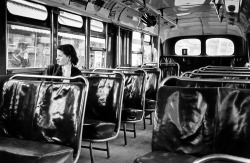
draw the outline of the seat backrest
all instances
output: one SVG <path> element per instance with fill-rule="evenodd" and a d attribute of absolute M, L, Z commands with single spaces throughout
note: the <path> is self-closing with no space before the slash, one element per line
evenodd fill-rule
<path fill-rule="evenodd" d="M 179 76 L 180 74 L 180 67 L 178 63 L 161 63 L 159 67 L 161 71 L 161 80 L 162 80 L 167 77 L 170 76 Z"/>
<path fill-rule="evenodd" d="M 250 89 L 226 88 L 219 87 L 209 88 L 182 87 L 176 86 L 168 86 L 162 85 L 157 92 L 157 103 L 152 141 L 152 151 L 163 151 L 194 155 L 195 156 L 202 156 L 210 154 L 219 153 L 229 154 L 244 157 L 250 158 L 250 143 L 249 138 L 250 132 L 249 128 L 250 122 L 250 114 L 249 110 L 250 104 Z"/>
<path fill-rule="evenodd" d="M 0 136 L 7 137 L 11 137 L 30 140 L 53 143 L 59 144 L 71 147 L 74 149 L 74 154 L 79 156 L 79 152 L 81 139 L 82 127 L 88 89 L 88 83 L 67 83 L 47 81 L 17 80 L 11 78 L 3 86 L 2 98 L 0 106 Z"/>
<path fill-rule="evenodd" d="M 123 102 L 123 107 L 126 108 L 132 108 L 137 109 L 144 110 L 145 106 L 145 99 L 146 75 L 147 75 L 145 71 L 143 70 L 133 71 L 135 72 L 130 71 L 124 72 L 123 73 L 125 77 L 125 84 Z"/>
<path fill-rule="evenodd" d="M 101 75 L 97 73 L 90 75 L 88 73 L 89 89 L 87 102 L 86 109 L 86 119 L 91 119 L 98 120 L 115 123 L 118 127 L 120 122 L 122 103 L 124 87 L 124 76 L 121 74 L 105 75 Z"/>
<path fill-rule="evenodd" d="M 217 88 L 190 88 L 161 86 L 157 93 L 157 104 L 155 116 L 155 120 L 152 139 L 152 151 L 164 151 L 188 154 L 198 156 L 210 154 L 214 152 L 215 128 L 215 109 L 217 97 Z"/>
<path fill-rule="evenodd" d="M 148 99 L 156 100 L 156 93 L 159 86 L 160 74 L 160 69 L 155 68 L 153 69 L 143 69 L 147 72 L 146 87 L 146 91 L 145 98 Z"/>

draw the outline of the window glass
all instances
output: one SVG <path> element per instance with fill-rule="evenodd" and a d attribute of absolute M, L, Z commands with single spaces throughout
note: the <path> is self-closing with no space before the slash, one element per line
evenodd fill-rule
<path fill-rule="evenodd" d="M 142 42 L 141 33 L 137 32 L 134 31 L 132 35 L 132 66 L 135 66 L 142 65 Z"/>
<path fill-rule="evenodd" d="M 75 49 L 79 60 L 77 66 L 80 70 L 81 69 L 85 68 L 85 36 L 83 35 L 75 34 L 60 32 L 58 34 L 58 43 L 59 45 L 66 44 L 71 44 Z"/>
<path fill-rule="evenodd" d="M 148 63 L 153 62 L 152 49 L 152 47 L 150 43 L 151 38 L 150 35 L 144 35 L 144 50 L 143 61 L 144 63 Z"/>
<path fill-rule="evenodd" d="M 91 27 L 90 47 L 90 55 L 89 68 L 101 68 L 106 67 L 106 34 L 104 28 L 104 23 L 93 19 L 91 19 Z"/>
<path fill-rule="evenodd" d="M 105 67 L 105 60 L 106 56 L 105 45 L 105 39 L 102 38 L 90 37 L 90 45 L 91 49 L 90 54 L 90 68 L 98 68 Z"/>
<path fill-rule="evenodd" d="M 206 54 L 210 56 L 225 56 L 232 55 L 234 52 L 234 43 L 230 40 L 226 38 L 210 38 L 212 39 L 207 39 L 206 42 Z"/>
<path fill-rule="evenodd" d="M 103 32 L 104 28 L 104 26 L 102 22 L 92 19 L 91 20 L 91 30 L 94 31 L 99 32 Z"/>
<path fill-rule="evenodd" d="M 198 39 L 184 39 L 177 41 L 175 45 L 175 52 L 177 55 L 181 55 L 196 56 L 201 54 L 201 41 Z"/>
<path fill-rule="evenodd" d="M 8 47 L 7 52 L 8 50 L 7 61 L 7 69 L 18 69 L 30 67 L 31 68 L 43 68 L 50 64 L 50 34 L 51 36 L 50 30 L 47 30 L 27 27 L 16 25 L 9 25 L 7 26 L 8 34 L 7 32 L 8 42 Z"/>
<path fill-rule="evenodd" d="M 58 22 L 63 25 L 74 27 L 81 28 L 83 25 L 83 20 L 81 16 L 77 15 L 62 11 L 60 11 L 60 13 L 58 17 Z"/>
<path fill-rule="evenodd" d="M 7 6 L 8 10 L 11 14 L 26 17 L 41 20 L 46 20 L 48 15 L 47 9 L 44 6 L 29 2 L 22 0 L 10 0 L 7 2 Z"/>

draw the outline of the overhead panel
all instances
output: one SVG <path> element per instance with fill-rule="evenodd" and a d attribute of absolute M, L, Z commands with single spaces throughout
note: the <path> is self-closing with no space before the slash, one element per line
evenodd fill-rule
<path fill-rule="evenodd" d="M 110 18 L 112 22 L 117 23 L 119 22 L 119 19 L 122 12 L 126 7 L 124 5 L 117 3 L 112 7 L 112 8 L 109 14 L 109 18 Z"/>
<path fill-rule="evenodd" d="M 125 8 L 122 12 L 120 16 L 119 23 L 128 27 L 130 27 L 134 29 L 138 29 L 138 28 L 140 21 L 141 14 L 129 8 Z"/>
<path fill-rule="evenodd" d="M 88 0 L 70 0 L 69 2 L 69 6 L 70 6 L 77 9 L 81 10 L 85 10 L 88 2 Z"/>
<path fill-rule="evenodd" d="M 110 1 L 112 0 L 93 0 L 87 4 L 86 11 L 89 13 L 94 14 L 101 17 L 108 19 L 110 11 L 109 9 L 112 8 L 109 6 L 112 6 L 113 2 Z"/>

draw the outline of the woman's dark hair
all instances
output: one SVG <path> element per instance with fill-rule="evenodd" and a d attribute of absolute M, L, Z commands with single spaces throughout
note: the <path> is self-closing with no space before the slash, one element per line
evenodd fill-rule
<path fill-rule="evenodd" d="M 71 62 L 74 66 L 75 65 L 78 63 L 78 58 L 74 47 L 70 44 L 63 44 L 65 45 L 61 45 L 57 46 L 57 49 L 62 51 L 66 56 L 70 56 L 71 60 Z"/>

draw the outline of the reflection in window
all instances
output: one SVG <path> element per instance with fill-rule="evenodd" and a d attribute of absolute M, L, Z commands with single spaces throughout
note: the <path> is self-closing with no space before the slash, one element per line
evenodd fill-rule
<path fill-rule="evenodd" d="M 7 69 L 17 69 L 29 67 L 32 68 L 43 68 L 50 64 L 50 31 L 48 30 L 33 28 L 16 25 L 9 25 L 7 26 L 8 34 L 7 32 L 8 42 L 8 46 L 7 65 Z"/>
<path fill-rule="evenodd" d="M 135 66 L 142 65 L 142 42 L 141 33 L 137 32 L 134 31 L 132 35 L 132 66 Z"/>
<path fill-rule="evenodd" d="M 65 33 L 63 32 L 58 32 L 58 44 L 60 45 L 67 44 L 71 44 L 75 49 L 79 60 L 77 66 L 80 69 L 82 69 L 86 67 L 85 62 L 85 36 L 76 34 Z"/>
<path fill-rule="evenodd" d="M 21 16 L 35 19 L 40 20 L 46 20 L 48 13 L 45 7 L 44 6 L 29 2 L 22 0 L 10 0 L 7 2 L 7 6 L 8 10 L 11 14 Z"/>
<path fill-rule="evenodd" d="M 81 16 L 77 15 L 62 11 L 60 11 L 60 13 L 58 17 L 58 22 L 63 25 L 74 27 L 81 28 L 83 25 L 83 20 Z"/>
<path fill-rule="evenodd" d="M 201 54 L 201 41 L 198 39 L 184 39 L 177 41 L 175 45 L 175 52 L 177 55 L 181 55 L 196 56 Z"/>
<path fill-rule="evenodd" d="M 231 40 L 224 38 L 213 38 L 206 40 L 206 54 L 210 56 L 225 56 L 232 55 L 234 52 L 234 44 Z"/>

